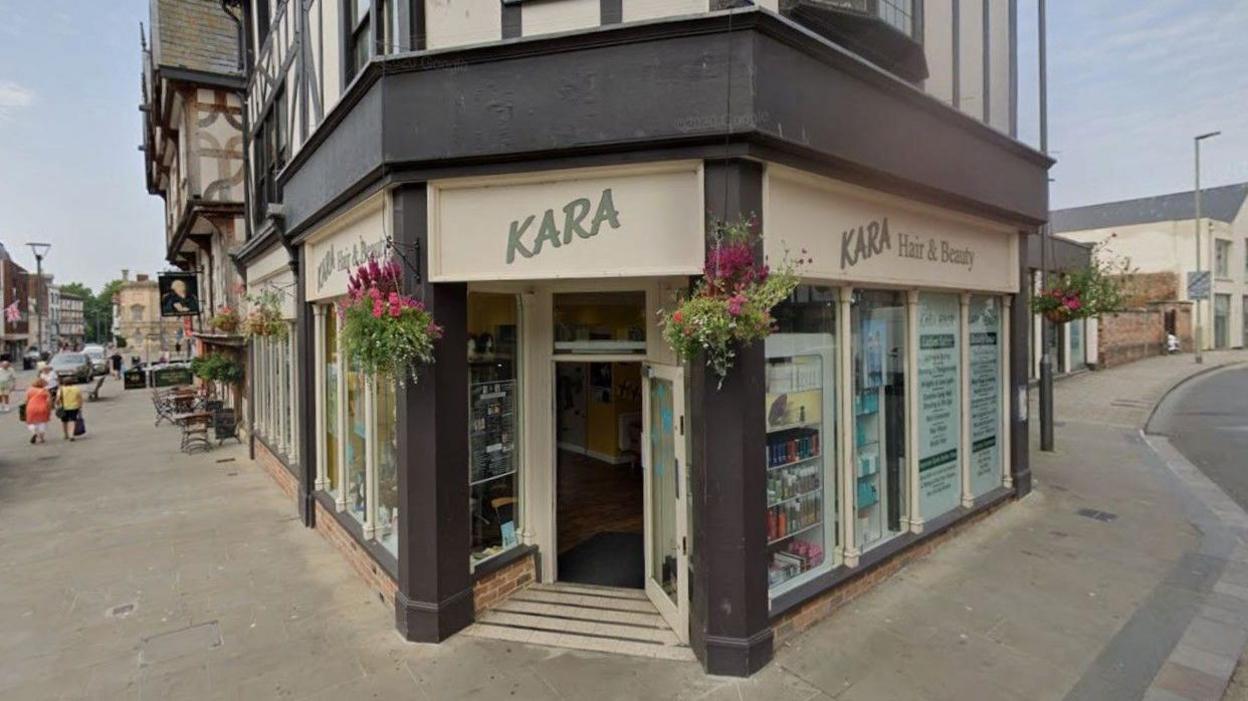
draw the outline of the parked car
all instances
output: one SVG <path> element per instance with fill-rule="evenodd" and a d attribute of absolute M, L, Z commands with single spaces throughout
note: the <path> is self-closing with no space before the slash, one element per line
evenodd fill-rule
<path fill-rule="evenodd" d="M 108 360 L 105 354 L 104 349 L 100 346 L 85 346 L 82 353 L 88 357 L 93 367 L 93 375 L 98 376 L 107 375 L 109 371 L 108 364 Z"/>
<path fill-rule="evenodd" d="M 94 371 L 92 361 L 84 353 L 71 353 L 61 352 L 52 357 L 50 365 L 57 375 L 60 382 L 85 383 L 90 382 Z"/>
<path fill-rule="evenodd" d="M 39 361 L 43 359 L 41 354 L 38 349 L 32 346 L 27 350 L 22 359 L 22 366 L 24 370 L 30 370 L 35 368 Z"/>

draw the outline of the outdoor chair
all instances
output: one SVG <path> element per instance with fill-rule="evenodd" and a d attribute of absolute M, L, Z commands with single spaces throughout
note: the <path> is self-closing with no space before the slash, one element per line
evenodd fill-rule
<path fill-rule="evenodd" d="M 209 414 L 197 414 L 182 418 L 180 422 L 182 427 L 181 450 L 187 453 L 211 450 L 212 446 L 209 434 L 213 417 Z"/>
<path fill-rule="evenodd" d="M 166 394 L 154 389 L 152 395 L 153 404 L 156 415 L 155 425 L 159 426 L 162 420 L 170 423 L 174 423 L 173 417 L 174 413 L 172 404 L 168 400 Z"/>

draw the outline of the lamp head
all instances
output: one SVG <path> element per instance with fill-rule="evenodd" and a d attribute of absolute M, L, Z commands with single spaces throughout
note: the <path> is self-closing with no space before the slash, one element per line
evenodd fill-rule
<path fill-rule="evenodd" d="M 1221 135 L 1221 131 L 1215 131 L 1196 136 L 1195 139 L 1198 142 L 1206 139 L 1215 137 Z"/>

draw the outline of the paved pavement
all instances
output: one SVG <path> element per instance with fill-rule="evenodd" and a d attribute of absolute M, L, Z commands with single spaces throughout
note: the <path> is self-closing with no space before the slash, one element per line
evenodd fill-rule
<path fill-rule="evenodd" d="M 1058 452 L 1034 456 L 1036 490 L 1029 498 L 1001 510 L 778 650 L 775 662 L 749 681 L 708 677 L 694 664 L 566 651 L 457 636 L 441 646 L 405 644 L 393 630 L 392 615 L 316 532 L 302 528 L 275 484 L 236 447 L 189 457 L 178 454 L 175 428 L 152 428 L 146 393 L 123 393 L 116 381 L 105 385 L 104 401 L 87 406 L 88 440 L 31 447 L 15 417 L 0 417 L 0 699 L 117 698 L 313 698 L 722 699 L 1140 699 L 1211 595 L 1210 534 L 1221 532 L 1168 466 L 1141 439 L 1138 432 L 1158 398 L 1193 369 L 1189 358 L 1159 358 L 1058 383 Z M 1248 359 L 1242 354 L 1208 356 L 1207 363 Z"/>

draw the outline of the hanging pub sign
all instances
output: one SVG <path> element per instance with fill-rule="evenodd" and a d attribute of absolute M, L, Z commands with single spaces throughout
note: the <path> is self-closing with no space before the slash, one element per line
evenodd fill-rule
<path fill-rule="evenodd" d="M 161 317 L 171 317 L 195 316 L 200 313 L 200 306 L 197 274 L 188 272 L 172 272 L 158 274 L 158 287 L 160 298 Z"/>
<path fill-rule="evenodd" d="M 955 294 L 920 293 L 919 300 L 918 402 L 918 445 L 920 512 L 925 521 L 943 514 L 958 506 L 961 495 L 961 477 L 959 449 L 961 436 L 960 353 L 960 296 Z"/>

